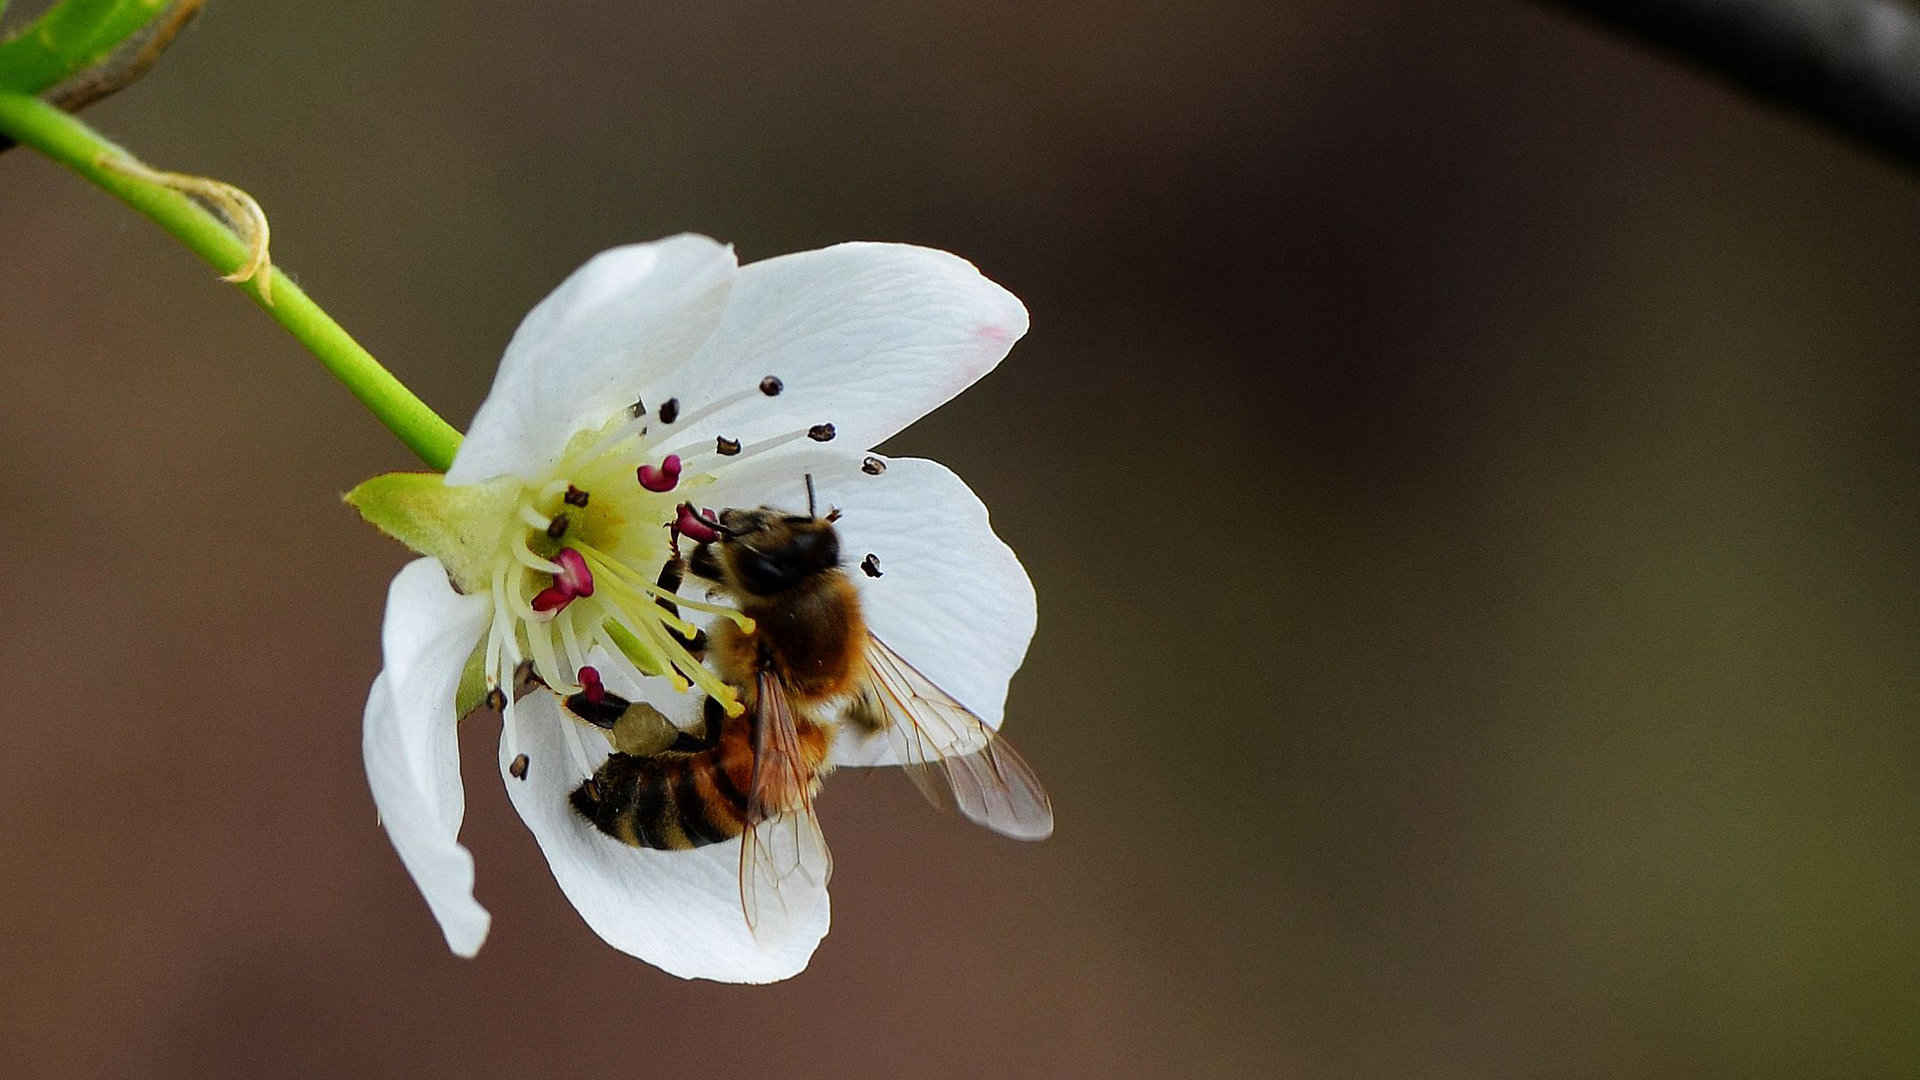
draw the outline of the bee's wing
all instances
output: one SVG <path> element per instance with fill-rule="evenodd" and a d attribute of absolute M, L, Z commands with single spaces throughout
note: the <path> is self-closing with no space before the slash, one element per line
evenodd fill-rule
<path fill-rule="evenodd" d="M 817 902 L 831 875 L 832 859 L 812 804 L 813 774 L 803 757 L 790 704 L 777 680 L 763 672 L 758 677 L 754 724 L 754 769 L 747 801 L 747 827 L 742 835 L 739 875 L 742 910 L 748 924 L 756 933 L 772 921 L 784 921 L 807 913 L 794 907 L 794 898 L 804 893 L 810 902 Z"/>
<path fill-rule="evenodd" d="M 878 639 L 869 635 L 865 656 L 867 672 L 862 694 L 884 714 L 884 728 L 910 778 L 935 805 L 956 807 L 966 818 L 1009 837 L 1026 840 L 1044 839 L 1053 832 L 1052 804 L 1032 769 L 1009 744 L 982 721 Z"/>

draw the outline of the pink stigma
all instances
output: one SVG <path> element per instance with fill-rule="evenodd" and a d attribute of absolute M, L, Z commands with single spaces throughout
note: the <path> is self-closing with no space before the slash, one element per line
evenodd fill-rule
<path fill-rule="evenodd" d="M 594 666 L 582 666 L 577 673 L 577 677 L 583 688 L 583 694 L 589 703 L 598 704 L 604 699 L 606 692 L 600 675 Z"/>
<path fill-rule="evenodd" d="M 562 568 L 553 577 L 554 584 L 536 594 L 529 604 L 535 612 L 545 613 L 561 610 L 575 598 L 593 595 L 594 587 L 592 574 L 583 556 L 573 548 L 562 548 L 554 555 L 554 561 Z"/>
<path fill-rule="evenodd" d="M 677 483 L 682 471 L 682 460 L 678 455 L 668 454 L 658 468 L 643 464 L 636 470 L 638 482 L 647 490 L 658 493 L 663 493 L 673 490 Z"/>
<path fill-rule="evenodd" d="M 678 516 L 673 528 L 676 533 L 690 537 L 697 542 L 706 543 L 720 538 L 721 534 L 708 519 L 696 513 L 690 502 L 678 506 Z"/>
<path fill-rule="evenodd" d="M 562 548 L 554 555 L 554 561 L 562 567 L 561 572 L 554 575 L 555 586 L 569 597 L 594 595 L 593 577 L 583 556 L 573 548 Z"/>

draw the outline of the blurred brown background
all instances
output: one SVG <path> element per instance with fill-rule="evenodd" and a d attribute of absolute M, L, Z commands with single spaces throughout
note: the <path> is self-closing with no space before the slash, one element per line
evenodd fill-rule
<path fill-rule="evenodd" d="M 428 400 L 464 423 L 521 313 L 596 249 L 691 228 L 734 242 L 747 260 L 857 237 L 955 249 L 1026 299 L 1035 329 L 1000 372 L 887 447 L 948 461 L 977 487 L 1039 586 L 1041 629 L 1011 696 L 1009 729 L 1055 794 L 1059 834 L 1029 848 L 933 815 L 896 775 L 838 776 L 823 804 L 837 858 L 835 928 L 803 977 L 765 990 L 678 981 L 604 947 L 571 912 L 493 778 L 494 730 L 465 731 L 469 843 L 495 928 L 477 961 L 453 959 L 374 818 L 358 747 L 387 576 L 407 558 L 337 502 L 358 479 L 412 462 L 279 328 L 144 220 L 24 150 L 0 156 L 0 408 L 6 761 L 0 793 L 0 1072 L 25 1076 L 1441 1076 L 1912 1075 L 1920 1065 L 1920 737 L 1916 733 L 1920 202 L 1913 177 L 1632 46 L 1523 3 L 476 4 L 214 2 L 149 79 L 88 115 L 154 163 L 238 182 L 269 208 L 276 260 Z"/>

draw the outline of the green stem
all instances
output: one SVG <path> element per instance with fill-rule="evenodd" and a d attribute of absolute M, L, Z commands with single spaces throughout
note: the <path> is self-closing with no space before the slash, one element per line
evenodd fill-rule
<path fill-rule="evenodd" d="M 47 155 L 152 219 L 216 269 L 229 274 L 249 260 L 248 246 L 214 215 L 172 188 L 109 168 L 102 162 L 133 157 L 69 114 L 30 95 L 0 91 L 0 132 Z M 373 414 L 431 468 L 443 471 L 449 468 L 462 435 L 403 385 L 283 273 L 271 274 L 270 300 L 262 288 L 263 274 L 239 286 L 322 362 Z"/>

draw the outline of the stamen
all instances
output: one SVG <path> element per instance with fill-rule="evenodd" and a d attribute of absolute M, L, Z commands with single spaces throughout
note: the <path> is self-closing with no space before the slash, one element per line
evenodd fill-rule
<path fill-rule="evenodd" d="M 690 638 L 695 632 L 696 627 L 663 608 L 657 608 L 652 602 L 654 597 L 663 594 L 669 599 L 679 600 L 673 593 L 664 593 L 658 587 L 645 582 L 625 566 L 614 561 L 604 553 L 588 548 L 603 570 L 603 581 L 619 599 L 631 602 L 634 607 L 643 610 L 652 609 L 653 617 Z"/>
<path fill-rule="evenodd" d="M 771 374 L 764 377 L 759 384 L 759 389 L 761 393 L 769 397 L 778 396 L 784 388 L 782 380 Z"/>
<path fill-rule="evenodd" d="M 571 609 L 563 612 L 555 621 L 559 627 L 562 640 L 562 645 L 566 655 L 566 664 L 562 670 L 577 670 L 582 664 L 585 656 L 574 624 L 576 612 Z"/>
<path fill-rule="evenodd" d="M 490 683 L 497 688 L 499 681 L 502 627 L 512 615 L 505 601 L 503 586 L 506 572 L 504 565 L 495 570 L 491 584 L 494 613 L 489 625 L 484 672 Z"/>
<path fill-rule="evenodd" d="M 876 457 L 868 456 L 863 459 L 861 466 L 863 472 L 869 475 L 879 476 L 886 470 L 886 463 Z"/>
<path fill-rule="evenodd" d="M 868 552 L 860 564 L 860 569 L 870 577 L 878 578 L 883 575 L 876 555 Z"/>
<path fill-rule="evenodd" d="M 555 554 L 555 561 L 560 564 L 560 569 L 555 574 L 555 585 L 571 596 L 592 596 L 594 592 L 594 579 L 586 561 L 578 550 L 564 547 Z"/>
<path fill-rule="evenodd" d="M 550 527 L 551 519 L 535 510 L 532 506 L 522 503 L 518 508 L 518 515 L 523 522 L 533 529 L 544 530 Z"/>
<path fill-rule="evenodd" d="M 529 647 L 534 656 L 536 670 L 551 673 L 557 677 L 559 673 L 558 659 L 554 647 L 551 620 L 545 623 L 529 621 L 525 624 Z"/>
<path fill-rule="evenodd" d="M 566 504 L 581 508 L 587 507 L 589 500 L 589 493 L 568 483 L 563 500 Z"/>
<path fill-rule="evenodd" d="M 512 777 L 519 780 L 524 780 L 527 776 L 530 758 L 526 753 L 519 753 L 512 760 L 509 766 L 509 772 Z"/>
<path fill-rule="evenodd" d="M 526 568 L 549 574 L 561 573 L 562 568 L 558 563 L 540 556 L 531 550 L 523 536 L 516 538 L 510 546 L 511 552 L 518 563 Z"/>
<path fill-rule="evenodd" d="M 742 446 L 740 441 L 721 436 L 716 439 L 715 453 L 722 456 L 735 456 L 741 452 Z"/>
<path fill-rule="evenodd" d="M 767 451 L 797 440 L 805 435 L 805 431 L 793 431 L 748 445 L 739 453 L 725 456 L 733 457 L 736 463 L 743 462 Z M 720 453 L 717 445 L 713 453 Z"/>
<path fill-rule="evenodd" d="M 722 534 L 714 525 L 718 524 L 696 513 L 690 503 L 683 503 L 677 509 L 677 518 L 672 528 L 676 533 L 690 537 L 699 543 L 708 543 L 720 538 Z"/>
<path fill-rule="evenodd" d="M 566 480 L 555 480 L 543 487 L 534 501 L 544 505 L 565 491 L 570 489 L 571 485 Z"/>
<path fill-rule="evenodd" d="M 646 408 L 642 399 L 637 399 L 628 407 L 629 416 L 634 419 L 639 419 L 645 416 L 646 412 Z"/>
<path fill-rule="evenodd" d="M 836 432 L 833 423 L 822 423 L 810 427 L 807 432 L 807 437 L 817 442 L 828 442 L 835 438 Z"/>
<path fill-rule="evenodd" d="M 536 615 L 527 598 L 523 596 L 521 586 L 526 569 L 521 567 L 504 566 L 502 569 L 505 576 L 503 581 L 504 613 L 513 619 L 524 620 L 533 620 Z"/>
<path fill-rule="evenodd" d="M 502 565 L 495 572 L 492 583 L 495 614 L 490 630 L 487 670 L 491 673 L 495 685 L 502 681 L 502 673 L 511 671 L 519 665 L 523 657 L 520 652 L 512 616 L 514 609 L 507 599 L 510 593 L 518 600 L 517 591 L 507 589 L 508 566 Z"/>
<path fill-rule="evenodd" d="M 641 579 L 628 568 L 607 558 L 602 552 L 582 547 L 599 565 L 607 594 L 631 602 L 604 604 L 614 622 L 650 644 L 655 655 L 665 659 L 663 674 L 676 684 L 676 690 L 684 690 L 695 684 L 722 703 L 729 715 L 738 716 L 744 711 L 735 694 L 717 675 L 694 658 L 683 643 L 667 633 L 668 628 L 691 640 L 699 629 L 649 600 L 660 596 L 695 610 L 706 611 L 733 619 L 745 631 L 752 632 L 754 620 L 737 611 L 682 598 Z"/>
<path fill-rule="evenodd" d="M 549 538 L 557 540 L 564 536 L 570 523 L 568 515 L 564 513 L 556 514 L 547 526 L 545 531 Z"/>
<path fill-rule="evenodd" d="M 688 609 L 727 618 L 745 633 L 752 633 L 756 626 L 755 620 L 738 609 L 689 599 L 653 586 L 646 586 L 645 590 L 654 594 L 658 599 L 669 601 Z M 677 627 L 690 637 L 695 635 L 690 631 L 698 629 L 684 626 Z"/>
<path fill-rule="evenodd" d="M 647 464 L 640 465 L 635 471 L 639 484 L 648 491 L 659 493 L 669 492 L 677 486 L 682 470 L 682 458 L 676 454 L 667 454 L 658 468 Z"/>
<path fill-rule="evenodd" d="M 643 635 L 659 654 L 667 658 L 662 674 L 667 677 L 677 692 L 683 692 L 696 685 L 720 702 L 730 716 L 740 716 L 745 708 L 739 703 L 737 694 L 712 671 L 694 660 L 679 643 L 666 634 L 662 627 L 663 610 L 647 604 L 656 617 L 633 620 L 625 608 L 611 608 L 616 623 L 636 635 Z"/>
<path fill-rule="evenodd" d="M 679 416 L 679 404 L 677 398 L 670 398 L 660 406 L 659 415 L 661 422 L 665 424 L 673 424 Z"/>
<path fill-rule="evenodd" d="M 488 690 L 484 700 L 485 706 L 492 711 L 499 712 L 505 708 L 506 702 L 506 694 L 496 686 Z"/>
<path fill-rule="evenodd" d="M 582 688 L 582 692 L 589 703 L 598 704 L 604 700 L 606 693 L 602 678 L 594 666 L 584 666 L 578 669 L 577 676 Z"/>

